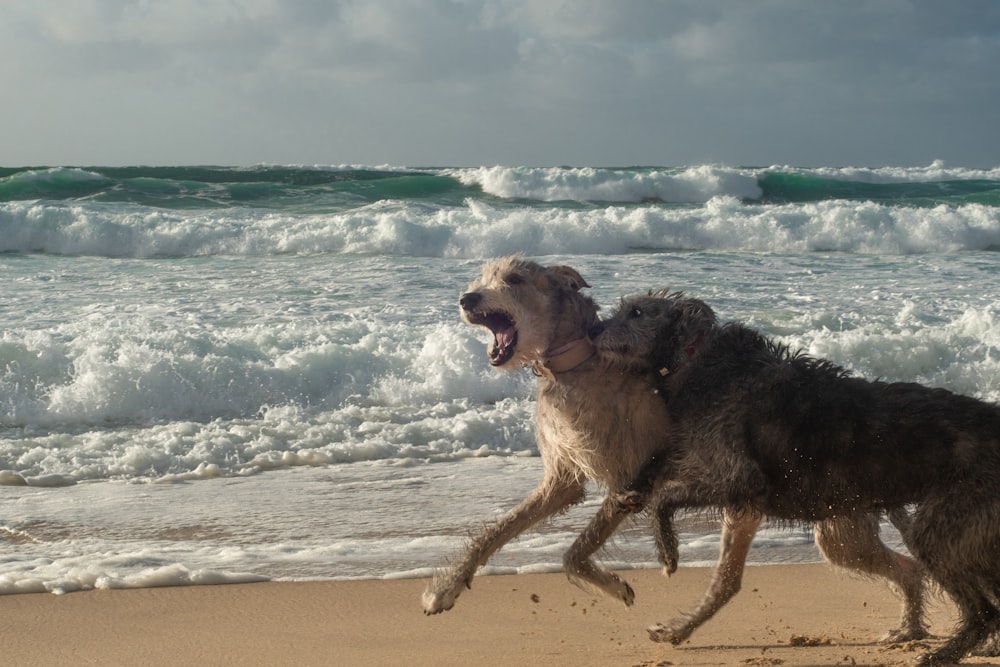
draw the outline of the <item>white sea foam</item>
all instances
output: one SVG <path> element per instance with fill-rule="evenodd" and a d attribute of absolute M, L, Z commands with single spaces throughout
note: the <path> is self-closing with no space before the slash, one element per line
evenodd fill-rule
<path fill-rule="evenodd" d="M 0 183 L 15 183 L 28 184 L 36 182 L 49 183 L 58 181 L 67 182 L 100 182 L 109 180 L 104 176 L 81 168 L 61 167 L 52 167 L 52 168 L 29 170 L 18 172 L 9 176 L 0 178 Z"/>
<path fill-rule="evenodd" d="M 196 213 L 133 211 L 105 204 L 9 203 L 0 205 L 0 252 L 39 252 L 106 257 L 192 257 L 216 255 L 261 256 L 288 254 L 369 254 L 407 256 L 482 258 L 532 247 L 538 254 L 627 254 L 638 250 L 667 249 L 773 252 L 830 252 L 900 254 L 992 249 L 1000 246 L 1000 208 L 976 204 L 922 208 L 906 208 L 871 202 L 835 201 L 777 205 L 748 204 L 729 195 L 709 197 L 702 207 L 616 206 L 583 209 L 494 207 L 482 201 L 469 199 L 464 207 L 426 207 L 404 202 L 385 202 L 340 213 L 297 216 L 256 211 L 205 211 Z"/>
<path fill-rule="evenodd" d="M 276 469 L 369 461 L 430 462 L 491 455 L 518 456 L 534 454 L 531 423 L 533 380 L 528 372 L 497 373 L 483 363 L 487 335 L 458 322 L 454 304 L 461 285 L 475 273 L 475 263 L 457 266 L 438 259 L 399 272 L 404 265 L 356 259 L 341 265 L 332 284 L 326 259 L 286 257 L 253 264 L 252 276 L 240 262 L 221 259 L 199 264 L 204 275 L 213 275 L 213 297 L 199 302 L 203 290 L 182 281 L 153 301 L 166 276 L 142 263 L 122 265 L 118 282 L 103 281 L 100 263 L 78 264 L 76 277 L 21 283 L 36 311 L 30 316 L 13 303 L 2 315 L 22 318 L 24 327 L 0 332 L 0 420 L 9 436 L 0 453 L 0 483 L 57 486 L 102 479 L 195 480 L 248 475 Z M 744 320 L 792 346 L 841 364 L 868 377 L 914 380 L 993 400 L 1000 399 L 999 303 L 989 297 L 996 278 L 990 254 L 975 262 L 960 255 L 895 262 L 892 282 L 885 283 L 878 256 L 855 266 L 852 286 L 825 278 L 846 262 L 835 255 L 804 256 L 793 265 L 778 255 L 735 261 L 733 257 L 633 255 L 627 277 L 614 277 L 619 259 L 574 261 L 600 289 L 595 295 L 608 306 L 622 293 L 669 286 L 686 289 L 707 298 L 725 317 Z M 322 290 L 345 281 L 358 287 L 373 281 L 383 287 L 353 294 Z M 422 289 L 425 306 L 396 308 Z M 51 294 L 52 283 L 68 287 L 65 303 Z M 287 302 L 289 291 L 305 301 L 298 308 Z M 926 277 L 934 274 L 949 278 L 936 287 Z"/>
<path fill-rule="evenodd" d="M 531 199 L 550 202 L 564 200 L 617 202 L 638 202 L 652 200 L 675 203 L 703 203 L 716 196 L 725 195 L 751 199 L 759 198 L 762 194 L 753 171 L 730 169 L 705 165 L 683 169 L 620 170 L 588 168 L 538 168 L 482 167 L 475 169 L 456 170 L 453 174 L 464 184 L 480 186 L 485 193 L 508 199 Z"/>
<path fill-rule="evenodd" d="M 947 181 L 978 180 L 1000 180 L 1000 168 L 986 169 L 972 169 L 959 166 L 947 166 L 943 160 L 937 160 L 924 167 L 820 167 L 807 169 L 791 166 L 773 166 L 760 171 L 760 173 L 793 173 L 806 174 L 846 181 L 881 184 L 896 183 L 921 183 Z"/>
<path fill-rule="evenodd" d="M 789 166 L 738 168 L 719 165 L 701 165 L 684 168 L 612 169 L 556 167 L 513 167 L 497 166 L 450 170 L 444 172 L 458 178 L 462 183 L 479 186 L 484 192 L 501 198 L 546 201 L 640 202 L 650 200 L 674 203 L 693 204 L 704 203 L 715 197 L 728 196 L 743 200 L 757 200 L 763 193 L 758 180 L 772 174 L 797 174 L 837 180 L 871 184 L 921 183 L 974 180 L 1000 181 L 1000 169 L 974 169 L 946 166 L 943 161 L 936 161 L 925 167 L 832 167 L 804 168 Z"/>
<path fill-rule="evenodd" d="M 99 588 L 130 588 L 285 580 L 426 577 L 463 547 L 466 529 L 509 509 L 541 478 L 539 458 L 511 459 L 493 457 L 413 468 L 366 465 L 283 470 L 249 478 L 210 479 L 188 484 L 86 484 L 60 489 L 24 489 L 8 494 L 0 527 L 0 594 L 49 592 L 62 593 Z M 508 545 L 483 570 L 483 574 L 560 571 L 563 552 L 594 513 L 602 499 L 598 494 Z M 764 528 L 750 555 L 749 562 L 817 562 L 819 558 L 808 529 Z M 601 559 L 606 565 L 620 569 L 656 567 L 652 535 L 643 521 L 623 528 Z M 715 561 L 719 546 L 718 531 L 682 517 L 679 522 L 682 565 L 709 565 Z"/>
<path fill-rule="evenodd" d="M 1000 327 L 997 323 L 1000 301 L 989 303 L 982 308 L 966 309 L 954 315 L 955 319 L 941 320 L 925 306 L 909 301 L 904 303 L 894 323 L 870 322 L 848 330 L 834 331 L 823 328 L 784 338 L 785 343 L 819 357 L 836 360 L 866 377 L 920 382 L 932 386 L 943 386 L 959 393 L 976 396 L 994 402 L 1000 402 Z"/>

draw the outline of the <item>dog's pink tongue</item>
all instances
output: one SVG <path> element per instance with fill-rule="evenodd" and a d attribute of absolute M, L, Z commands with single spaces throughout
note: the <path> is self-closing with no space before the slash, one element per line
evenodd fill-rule
<path fill-rule="evenodd" d="M 512 326 L 501 332 L 496 332 L 495 337 L 497 346 L 501 349 L 505 349 L 510 346 L 516 333 L 516 327 Z"/>
<path fill-rule="evenodd" d="M 510 347 L 516 339 L 516 327 L 512 326 L 505 330 L 494 332 L 494 341 L 493 345 L 489 351 L 489 356 L 493 363 L 496 365 L 505 361 Z"/>

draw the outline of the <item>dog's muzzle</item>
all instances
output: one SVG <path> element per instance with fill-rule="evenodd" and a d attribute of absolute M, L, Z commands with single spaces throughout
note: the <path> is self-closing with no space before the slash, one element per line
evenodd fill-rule
<path fill-rule="evenodd" d="M 493 333 L 494 339 L 488 350 L 490 364 L 494 366 L 501 366 L 513 357 L 518 335 L 516 325 L 510 316 L 500 311 L 489 311 L 478 308 L 483 299 L 481 294 L 476 292 L 469 292 L 461 295 L 460 304 L 464 318 L 468 323 L 486 327 Z"/>

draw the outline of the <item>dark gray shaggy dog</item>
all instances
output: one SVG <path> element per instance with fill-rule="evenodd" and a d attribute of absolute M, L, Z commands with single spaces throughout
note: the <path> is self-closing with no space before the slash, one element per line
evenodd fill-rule
<path fill-rule="evenodd" d="M 679 294 L 658 294 L 624 299 L 616 315 L 595 328 L 596 344 L 603 355 L 618 355 L 621 365 L 662 375 L 660 389 L 671 419 L 670 445 L 644 474 L 655 477 L 656 514 L 668 518 L 681 507 L 729 507 L 782 519 L 814 521 L 917 504 L 904 537 L 908 548 L 957 604 L 961 618 L 953 636 L 938 649 L 921 657 L 920 665 L 942 665 L 958 661 L 1000 628 L 1000 408 L 992 404 L 919 384 L 874 382 L 852 376 L 829 362 L 794 353 L 741 324 L 718 325 L 708 306 Z"/>

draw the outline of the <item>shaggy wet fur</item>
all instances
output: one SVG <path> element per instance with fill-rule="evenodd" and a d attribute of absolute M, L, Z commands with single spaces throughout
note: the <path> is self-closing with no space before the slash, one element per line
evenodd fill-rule
<path fill-rule="evenodd" d="M 595 355 L 587 333 L 597 321 L 597 305 L 579 290 L 589 286 L 575 269 L 564 266 L 546 267 L 517 256 L 488 263 L 459 299 L 462 317 L 467 323 L 489 329 L 493 337 L 487 349 L 490 364 L 503 370 L 530 366 L 539 378 L 536 411 L 536 437 L 545 472 L 538 487 L 518 506 L 472 539 L 460 561 L 434 578 L 422 597 L 424 612 L 430 615 L 450 609 L 464 589 L 470 586 L 475 572 L 504 544 L 532 526 L 582 500 L 588 478 L 607 488 L 620 488 L 632 480 L 657 449 L 661 449 L 668 430 L 667 414 L 648 374 L 607 374 L 604 362 Z M 630 606 L 635 595 L 628 584 L 590 559 L 628 514 L 610 497 L 564 556 L 564 568 L 571 581 L 592 586 Z"/>
<path fill-rule="evenodd" d="M 618 312 L 598 328 L 597 348 L 617 364 L 656 375 L 671 418 L 670 444 L 638 479 L 654 478 L 656 516 L 669 518 L 677 508 L 716 506 L 793 521 L 825 521 L 913 504 L 917 506 L 903 535 L 909 550 L 957 604 L 961 619 L 955 633 L 939 648 L 921 658 L 921 666 L 954 663 L 1000 629 L 1000 439 L 1000 407 L 947 391 L 909 383 L 872 382 L 853 376 L 828 362 L 792 352 L 740 324 L 718 325 L 711 310 L 701 302 L 678 295 L 654 294 L 624 300 Z"/>

